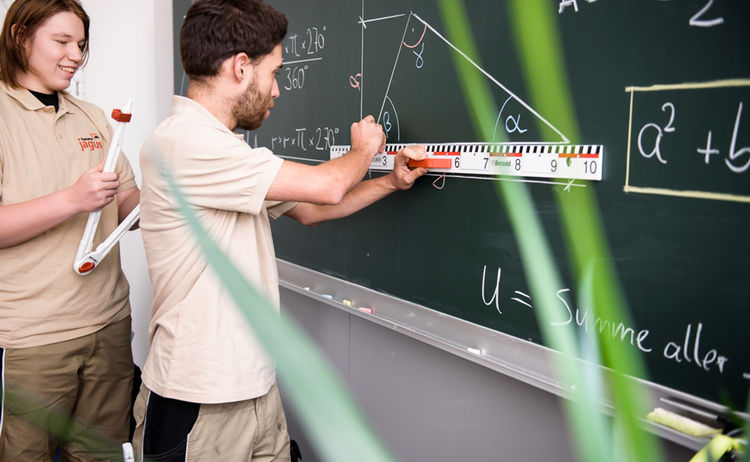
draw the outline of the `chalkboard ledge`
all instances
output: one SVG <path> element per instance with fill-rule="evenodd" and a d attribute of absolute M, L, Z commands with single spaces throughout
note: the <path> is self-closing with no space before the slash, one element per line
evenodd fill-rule
<path fill-rule="evenodd" d="M 552 349 L 474 324 L 458 318 L 319 272 L 277 258 L 279 273 L 280 287 L 306 296 L 415 339 L 569 400 L 577 384 L 561 382 L 557 376 L 554 365 L 563 353 Z M 694 413 L 708 417 L 726 414 L 726 408 L 710 401 L 651 382 L 632 377 L 628 378 L 641 385 L 651 401 L 651 409 L 659 407 L 668 409 L 679 414 Z M 698 450 L 708 443 L 708 438 L 697 438 L 647 420 L 643 418 L 643 427 L 660 437 L 691 449 Z M 602 412 L 611 415 L 613 408 L 611 401 L 607 399 L 599 405 Z M 615 372 L 596 365 L 605 375 Z"/>

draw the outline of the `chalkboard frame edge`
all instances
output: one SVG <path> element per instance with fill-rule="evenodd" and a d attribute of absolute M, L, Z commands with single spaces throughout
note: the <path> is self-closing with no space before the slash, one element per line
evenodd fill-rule
<path fill-rule="evenodd" d="M 562 384 L 555 371 L 555 361 L 562 353 L 544 346 L 537 344 L 395 297 L 277 258 L 280 288 L 292 291 L 402 334 L 565 399 L 571 399 L 575 384 Z M 687 410 L 697 414 L 726 415 L 726 407 L 699 397 L 646 380 L 628 377 L 644 386 L 649 395 L 650 408 L 662 407 L 679 414 Z M 660 437 L 689 449 L 700 450 L 709 442 L 709 438 L 697 438 L 644 419 L 642 423 L 643 428 Z M 600 411 L 608 415 L 613 415 L 613 404 L 607 397 L 604 402 L 598 404 Z M 598 365 L 594 365 L 606 375 L 615 372 Z M 359 311 L 359 307 L 373 308 L 373 313 Z"/>

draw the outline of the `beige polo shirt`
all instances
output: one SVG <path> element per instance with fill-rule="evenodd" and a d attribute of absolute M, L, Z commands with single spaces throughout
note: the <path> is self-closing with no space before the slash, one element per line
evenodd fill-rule
<path fill-rule="evenodd" d="M 141 228 L 154 294 L 150 330 L 151 347 L 143 370 L 143 382 L 153 391 L 162 396 L 196 403 L 225 403 L 254 398 L 265 394 L 276 380 L 274 367 L 229 295 L 208 265 L 197 242 L 175 203 L 151 156 L 161 155 L 183 193 L 194 208 L 203 226 L 247 279 L 257 287 L 278 310 L 279 301 L 277 269 L 268 216 L 276 218 L 294 207 L 295 203 L 266 202 L 265 197 L 283 161 L 266 148 L 253 149 L 197 102 L 175 95 L 170 117 L 163 122 L 146 141 L 140 155 L 143 182 L 141 196 Z"/>
<path fill-rule="evenodd" d="M 83 278 L 73 271 L 74 258 L 88 218 L 88 213 L 80 213 L 51 229 L 25 242 L 0 250 L 0 347 L 18 348 L 44 345 L 80 337 L 97 331 L 106 325 L 125 319 L 130 313 L 128 284 L 120 269 L 119 248 L 115 247 L 93 272 Z M 11 89 L 0 81 L 0 206 L 28 201 L 70 187 L 88 169 L 98 164 L 106 156 L 112 131 L 103 112 L 95 106 L 76 99 L 65 93 L 59 93 L 59 111 L 46 107 L 26 89 Z M 94 247 L 118 225 L 117 203 L 114 201 L 103 209 L 100 224 L 94 239 Z M 121 191 L 135 186 L 133 173 L 124 155 L 119 155 L 117 166 Z"/>

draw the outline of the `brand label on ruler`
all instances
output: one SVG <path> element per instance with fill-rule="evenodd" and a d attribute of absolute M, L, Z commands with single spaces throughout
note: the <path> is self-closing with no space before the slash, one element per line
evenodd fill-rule
<path fill-rule="evenodd" d="M 429 171 L 439 173 L 469 175 L 490 176 L 503 175 L 508 176 L 589 180 L 600 181 L 602 177 L 603 163 L 603 145 L 502 144 L 494 143 L 454 143 L 452 144 L 424 144 L 429 159 L 436 159 L 431 163 L 441 167 L 431 167 Z M 392 171 L 396 152 L 409 144 L 387 144 L 384 153 L 378 154 L 372 160 L 370 170 Z M 342 156 L 349 151 L 350 146 L 332 146 L 331 151 L 331 159 Z"/>

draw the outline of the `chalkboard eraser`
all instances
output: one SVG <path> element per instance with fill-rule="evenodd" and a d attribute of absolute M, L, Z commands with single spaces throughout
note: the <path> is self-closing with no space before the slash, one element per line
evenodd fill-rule
<path fill-rule="evenodd" d="M 696 437 L 703 437 L 715 435 L 721 432 L 721 429 L 714 428 L 689 418 L 661 408 L 657 407 L 647 415 L 647 420 L 666 426 L 685 434 Z"/>
<path fill-rule="evenodd" d="M 408 166 L 411 168 L 423 167 L 428 168 L 437 168 L 450 169 L 452 164 L 451 159 L 443 158 L 427 158 L 422 160 L 409 160 Z"/>

